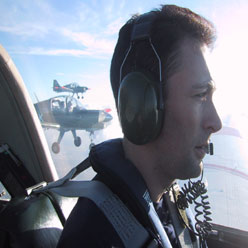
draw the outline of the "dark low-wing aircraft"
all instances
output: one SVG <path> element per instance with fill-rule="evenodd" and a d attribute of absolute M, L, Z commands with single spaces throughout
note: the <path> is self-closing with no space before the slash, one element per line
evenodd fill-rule
<path fill-rule="evenodd" d="M 63 86 L 61 86 L 56 79 L 55 81 L 54 79 L 53 84 L 53 89 L 54 91 L 59 93 L 62 92 L 69 92 L 73 94 L 72 97 L 75 93 L 79 99 L 79 93 L 83 94 L 84 93 L 88 90 L 89 90 L 89 88 L 84 86 L 78 86 L 80 85 L 74 82 Z M 83 99 L 83 96 L 82 97 Z"/>
<path fill-rule="evenodd" d="M 55 97 L 34 104 L 35 108 L 37 112 L 43 128 L 51 128 L 59 130 L 59 136 L 57 141 L 52 144 L 52 151 L 55 153 L 59 153 L 60 149 L 60 143 L 63 137 L 65 132 L 71 131 L 74 138 L 74 142 L 75 146 L 81 146 L 81 138 L 76 135 L 76 130 L 87 130 L 90 134 L 91 142 L 90 147 L 94 145 L 92 141 L 92 136 L 94 131 L 102 129 L 106 127 L 112 119 L 112 116 L 108 113 L 112 110 L 108 109 L 102 110 L 89 110 L 85 108 L 80 101 L 75 98 L 71 96 L 66 96 L 63 95 Z"/>

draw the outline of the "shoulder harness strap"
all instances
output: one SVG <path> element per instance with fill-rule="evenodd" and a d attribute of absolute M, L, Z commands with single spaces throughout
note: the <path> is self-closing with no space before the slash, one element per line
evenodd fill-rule
<path fill-rule="evenodd" d="M 112 193 L 108 187 L 101 182 L 97 181 L 70 181 L 77 175 L 82 171 L 90 167 L 89 159 L 88 158 L 71 170 L 66 176 L 39 189 L 36 189 L 31 192 L 35 193 L 39 193 L 50 192 L 55 193 L 61 196 L 70 197 L 84 197 L 89 199 L 93 201 L 101 210 L 104 213 L 108 220 L 113 226 L 117 232 L 123 243 L 127 248 L 132 248 L 143 247 L 148 244 L 149 245 L 144 247 L 154 248 L 159 246 L 155 240 L 149 243 L 150 236 L 145 228 L 140 224 L 129 210 L 125 205 L 116 195 Z"/>

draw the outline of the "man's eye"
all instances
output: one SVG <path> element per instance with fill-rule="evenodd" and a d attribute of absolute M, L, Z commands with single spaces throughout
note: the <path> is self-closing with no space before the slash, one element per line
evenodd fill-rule
<path fill-rule="evenodd" d="M 202 100 L 206 100 L 207 98 L 207 92 L 203 92 L 195 95 L 196 97 L 201 99 Z"/>
<path fill-rule="evenodd" d="M 201 97 L 205 97 L 207 93 L 205 92 L 199 94 L 196 96 Z"/>

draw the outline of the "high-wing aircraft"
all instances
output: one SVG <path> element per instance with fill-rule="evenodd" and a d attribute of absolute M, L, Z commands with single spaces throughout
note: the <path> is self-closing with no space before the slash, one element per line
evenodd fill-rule
<path fill-rule="evenodd" d="M 37 112 L 43 128 L 51 128 L 59 130 L 59 136 L 57 141 L 52 144 L 52 151 L 55 153 L 59 153 L 60 149 L 60 143 L 63 137 L 65 132 L 71 131 L 74 138 L 74 142 L 75 146 L 81 146 L 81 138 L 76 135 L 76 130 L 84 130 L 90 133 L 91 142 L 90 147 L 93 145 L 92 140 L 92 136 L 94 131 L 102 129 L 106 127 L 112 119 L 112 117 L 110 113 L 111 109 L 99 110 L 89 110 L 85 108 L 79 100 L 71 96 L 65 96 L 63 95 L 55 97 L 34 104 L 35 108 Z"/>
<path fill-rule="evenodd" d="M 60 85 L 56 79 L 53 82 L 53 89 L 54 91 L 59 93 L 62 92 L 69 92 L 73 94 L 72 96 L 74 96 L 75 93 L 79 99 L 79 93 L 83 94 L 84 93 L 88 90 L 89 90 L 89 88 L 84 86 L 78 86 L 80 85 L 74 82 L 63 86 Z M 81 96 L 82 98 L 84 97 L 82 96 Z"/>

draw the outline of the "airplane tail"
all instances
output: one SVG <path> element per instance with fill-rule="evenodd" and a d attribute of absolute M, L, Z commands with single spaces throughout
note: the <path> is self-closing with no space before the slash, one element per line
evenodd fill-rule
<path fill-rule="evenodd" d="M 108 113 L 112 111 L 110 108 L 106 108 L 106 109 L 103 110 Z"/>
<path fill-rule="evenodd" d="M 60 86 L 57 80 L 55 80 L 57 79 L 53 80 L 53 90 L 56 91 L 60 88 Z"/>

